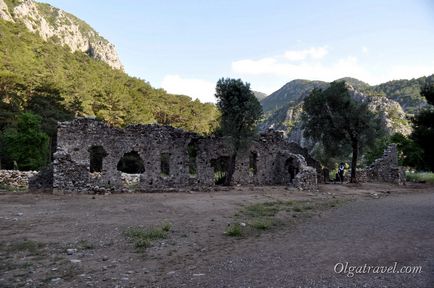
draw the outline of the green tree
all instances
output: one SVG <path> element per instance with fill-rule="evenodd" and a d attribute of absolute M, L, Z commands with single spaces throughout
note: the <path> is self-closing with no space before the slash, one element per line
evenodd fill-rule
<path fill-rule="evenodd" d="M 237 155 L 242 148 L 246 147 L 249 140 L 257 132 L 257 124 L 262 114 L 262 108 L 254 94 L 251 90 L 249 83 L 245 83 L 240 79 L 220 78 L 217 83 L 216 90 L 217 106 L 221 112 L 219 133 L 224 136 L 228 136 L 233 148 L 233 152 L 229 159 L 227 174 L 224 185 L 230 185 L 235 168 L 235 162 Z"/>
<path fill-rule="evenodd" d="M 399 133 L 396 133 L 390 138 L 390 142 L 396 144 L 399 151 L 399 159 L 400 165 L 411 167 L 419 169 L 424 166 L 423 155 L 423 151 L 417 143 L 416 143 L 410 138 L 406 136 Z"/>
<path fill-rule="evenodd" d="M 147 124 L 161 121 L 175 127 L 203 134 L 210 134 L 217 123 L 218 113 L 215 105 L 197 102 L 186 96 L 172 95 L 161 89 L 155 89 L 148 82 L 128 75 L 121 70 L 113 69 L 104 62 L 91 58 L 84 53 L 78 52 L 72 53 L 68 47 L 62 47 L 51 40 L 45 41 L 36 34 L 32 33 L 21 23 L 6 22 L 0 19 L 0 94 L 2 98 L 0 102 L 0 131 L 4 126 L 14 123 L 18 114 L 25 108 L 28 101 L 35 102 L 42 100 L 48 104 L 48 99 L 41 99 L 40 95 L 52 95 L 56 98 L 59 93 L 65 100 L 60 100 L 61 104 L 75 116 L 93 115 L 116 126 L 123 126 L 131 124 Z M 43 116 L 43 130 L 51 122 L 51 127 L 55 127 L 55 123 L 62 120 L 61 114 L 54 113 L 61 117 L 52 121 L 45 121 L 45 114 L 52 110 L 59 111 L 57 106 L 52 107 L 45 105 L 44 114 L 39 110 L 35 113 Z M 49 92 L 46 88 L 59 90 Z M 32 101 L 33 96 L 39 98 Z M 60 101 L 54 100 L 55 105 Z M 18 85 L 21 81 L 22 87 Z"/>
<path fill-rule="evenodd" d="M 359 153 L 362 149 L 373 145 L 375 139 L 384 133 L 377 121 L 375 115 L 368 110 L 367 104 L 355 101 L 351 96 L 344 81 L 339 82 L 332 82 L 326 90 L 314 89 L 304 102 L 303 125 L 305 137 L 321 142 L 326 154 L 330 157 L 335 156 L 342 159 L 342 155 L 346 155 L 351 151 L 352 155 L 351 164 L 351 182 L 356 182 L 356 170 Z"/>
<path fill-rule="evenodd" d="M 27 103 L 25 110 L 32 113 L 40 116 L 42 120 L 41 123 L 41 130 L 49 136 L 49 148 L 50 152 L 49 155 L 51 161 L 51 155 L 55 152 L 57 145 L 57 123 L 63 121 L 68 121 L 74 119 L 74 113 L 72 112 L 66 107 L 64 99 L 61 94 L 61 90 L 51 83 L 46 83 L 35 87 L 31 93 L 29 101 Z"/>
<path fill-rule="evenodd" d="M 41 117 L 31 113 L 26 112 L 19 115 L 16 126 L 14 127 L 8 127 L 2 135 L 1 140 L 2 154 L 7 156 L 8 160 L 16 164 L 20 170 L 35 170 L 39 169 L 47 164 L 48 150 L 48 135 L 41 130 Z"/>
<path fill-rule="evenodd" d="M 423 164 L 421 168 L 430 170 L 434 172 L 434 149 L 432 149 L 432 145 L 434 141 L 434 82 L 428 83 L 427 82 L 421 90 L 421 95 L 426 98 L 429 105 L 414 117 L 413 122 L 414 129 L 411 138 L 420 146 L 423 151 Z"/>
<path fill-rule="evenodd" d="M 24 101 L 24 94 L 25 86 L 22 80 L 16 74 L 6 71 L 0 71 L 0 131 L 4 129 L 8 125 L 13 124 L 17 115 L 22 108 Z"/>

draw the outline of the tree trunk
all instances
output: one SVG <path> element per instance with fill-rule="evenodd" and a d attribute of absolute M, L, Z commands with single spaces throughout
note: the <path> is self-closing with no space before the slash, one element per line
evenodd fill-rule
<path fill-rule="evenodd" d="M 223 186 L 230 186 L 231 184 L 233 175 L 235 171 L 235 165 L 236 157 L 236 153 L 235 153 L 230 156 L 232 157 L 229 157 L 227 173 L 225 179 Z"/>
<path fill-rule="evenodd" d="M 357 182 L 356 177 L 356 172 L 358 153 L 358 143 L 357 141 L 353 141 L 352 146 L 352 156 L 351 173 L 351 178 L 350 182 L 352 183 L 356 183 Z"/>

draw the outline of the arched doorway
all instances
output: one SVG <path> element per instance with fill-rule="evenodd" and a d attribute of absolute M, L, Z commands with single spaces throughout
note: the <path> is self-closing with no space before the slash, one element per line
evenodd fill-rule
<path fill-rule="evenodd" d="M 128 174 L 141 174 L 146 171 L 145 170 L 144 163 L 138 152 L 134 151 L 130 151 L 132 152 L 125 153 L 121 159 L 119 161 L 117 165 L 117 170 Z"/>
<path fill-rule="evenodd" d="M 291 156 L 285 162 L 285 168 L 284 173 L 287 173 L 290 185 L 291 184 L 292 184 L 295 177 L 299 172 L 299 163 L 296 158 Z"/>

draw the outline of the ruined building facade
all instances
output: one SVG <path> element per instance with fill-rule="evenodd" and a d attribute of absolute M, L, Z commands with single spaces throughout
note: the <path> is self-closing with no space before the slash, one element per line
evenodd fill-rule
<path fill-rule="evenodd" d="M 398 150 L 396 144 L 390 144 L 384 151 L 383 155 L 379 158 L 374 161 L 370 166 L 365 169 L 358 171 L 357 178 L 358 182 L 383 182 L 396 184 L 401 185 L 405 185 L 406 183 L 405 172 L 403 167 L 399 166 L 398 161 Z"/>
<path fill-rule="evenodd" d="M 117 128 L 96 120 L 83 118 L 59 124 L 57 148 L 52 165 L 49 170 L 39 173 L 45 177 L 33 179 L 30 184 L 30 190 L 39 190 L 49 183 L 54 193 L 81 193 L 115 191 L 159 191 L 174 188 L 212 187 L 223 182 L 226 175 L 229 157 L 233 153 L 229 139 L 213 136 L 205 137 L 168 126 L 150 125 L 134 125 L 123 128 Z M 304 157 L 294 152 L 296 148 L 291 145 L 277 132 L 271 132 L 261 135 L 250 143 L 237 157 L 231 185 L 292 185 L 301 189 L 315 189 L 317 185 L 317 173 L 315 168 L 308 166 Z M 47 181 L 47 175 L 53 178 Z"/>

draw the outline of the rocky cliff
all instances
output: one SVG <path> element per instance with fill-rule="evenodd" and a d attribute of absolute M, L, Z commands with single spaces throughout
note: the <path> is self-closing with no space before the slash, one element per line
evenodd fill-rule
<path fill-rule="evenodd" d="M 101 60 L 116 69 L 124 69 L 118 56 L 114 45 L 109 42 L 101 36 L 85 22 L 66 12 L 44 3 L 39 3 L 32 0 L 0 0 L 0 18 L 6 21 L 22 23 L 30 31 L 38 34 L 45 40 L 51 40 L 63 46 L 69 47 L 72 52 L 79 51 L 83 52 L 94 58 Z"/>
<path fill-rule="evenodd" d="M 289 140 L 309 149 L 313 147 L 313 143 L 304 137 L 302 128 L 301 117 L 303 110 L 303 102 L 305 97 L 307 97 L 314 88 L 327 89 L 328 83 L 320 81 L 295 80 L 286 84 L 280 89 L 270 95 L 261 102 L 265 113 L 265 119 L 260 125 L 260 129 L 264 131 L 270 128 L 281 130 L 285 132 Z M 348 78 L 343 78 L 338 81 L 345 81 L 351 95 L 356 101 L 368 103 L 368 106 L 371 111 L 378 115 L 383 127 L 389 134 L 400 133 L 407 135 L 411 133 L 411 128 L 404 111 L 398 102 L 388 98 L 383 94 L 376 94 L 371 91 L 369 85 L 356 79 Z"/>

